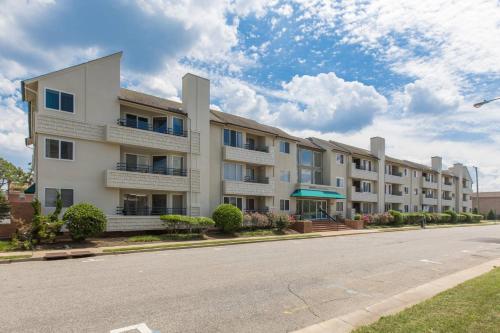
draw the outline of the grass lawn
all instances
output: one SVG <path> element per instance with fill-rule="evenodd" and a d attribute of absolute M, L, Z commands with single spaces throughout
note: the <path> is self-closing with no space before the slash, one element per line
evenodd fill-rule
<path fill-rule="evenodd" d="M 260 230 L 254 230 L 237 232 L 236 235 L 238 237 L 249 237 L 264 236 L 269 236 L 282 235 L 286 234 L 282 231 L 277 230 L 273 229 L 262 229 Z"/>
<path fill-rule="evenodd" d="M 172 234 L 150 235 L 142 235 L 129 237 L 126 242 L 146 242 L 167 241 L 180 241 L 197 240 L 201 240 L 205 239 L 204 235 L 196 233 L 188 233 L 184 234 Z"/>
<path fill-rule="evenodd" d="M 13 255 L 9 256 L 0 256 L 0 261 L 5 260 L 9 260 L 22 259 L 31 258 L 31 255 Z"/>
<path fill-rule="evenodd" d="M 10 241 L 0 241 L 0 252 L 11 251 L 16 250 L 16 248 L 12 245 Z"/>
<path fill-rule="evenodd" d="M 414 333 L 427 332 L 460 333 L 471 332 L 486 333 L 500 332 L 500 267 L 479 277 L 466 282 L 454 288 L 439 294 L 432 298 L 394 315 L 382 318 L 374 324 L 357 329 L 353 333 L 365 333 L 410 332 Z"/>

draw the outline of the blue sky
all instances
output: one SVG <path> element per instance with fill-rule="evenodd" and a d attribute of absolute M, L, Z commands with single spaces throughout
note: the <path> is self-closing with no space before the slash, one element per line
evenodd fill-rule
<path fill-rule="evenodd" d="M 381 0 L 351 2 L 347 1 L 299 0 L 290 1 L 238 0 L 215 0 L 169 1 L 124 0 L 120 1 L 0 0 L 0 155 L 24 167 L 31 160 L 31 150 L 23 146 L 27 128 L 24 107 L 20 101 L 20 80 L 122 50 L 122 85 L 165 97 L 180 97 L 181 76 L 189 71 L 208 77 L 212 83 L 212 103 L 225 111 L 253 118 L 282 128 L 300 136 L 318 136 L 368 148 L 370 136 L 385 136 L 388 154 L 428 164 L 431 156 L 441 155 L 446 165 L 459 161 L 479 167 L 481 189 L 500 190 L 500 165 L 499 142 L 500 102 L 475 109 L 470 106 L 481 98 L 500 96 L 500 3 L 495 0 L 460 1 L 440 0 L 389 1 Z"/>

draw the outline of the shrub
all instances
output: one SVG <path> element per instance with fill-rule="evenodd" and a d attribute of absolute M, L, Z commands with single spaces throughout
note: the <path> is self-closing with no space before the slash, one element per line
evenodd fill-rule
<path fill-rule="evenodd" d="M 444 213 L 450 215 L 450 222 L 453 223 L 457 223 L 458 221 L 458 217 L 456 212 L 452 210 L 447 210 L 445 211 L 444 212 Z"/>
<path fill-rule="evenodd" d="M 56 199 L 56 208 L 53 213 L 47 216 L 41 215 L 41 205 L 38 199 L 36 198 L 33 200 L 32 205 L 34 212 L 33 220 L 29 229 L 28 234 L 27 241 L 33 245 L 43 241 L 53 242 L 64 224 L 64 221 L 60 220 L 59 216 L 62 208 L 62 200 L 60 195 L 58 191 Z"/>
<path fill-rule="evenodd" d="M 403 214 L 404 223 L 409 224 L 420 224 L 425 217 L 426 216 L 422 213 L 415 212 L 413 213 L 407 213 Z"/>
<path fill-rule="evenodd" d="M 243 220 L 243 215 L 241 211 L 236 207 L 230 204 L 222 204 L 217 207 L 213 213 L 212 217 L 215 222 L 216 226 L 220 228 L 225 232 L 231 233 L 237 230 L 241 227 Z"/>
<path fill-rule="evenodd" d="M 390 214 L 386 212 L 386 213 L 375 214 L 371 215 L 371 223 L 376 224 L 383 225 L 392 223 L 394 219 L 394 217 Z"/>
<path fill-rule="evenodd" d="M 463 213 L 459 213 L 458 215 L 457 213 L 457 222 L 462 223 L 468 222 L 467 221 L 468 217 L 464 214 Z"/>
<path fill-rule="evenodd" d="M 354 220 L 361 220 L 362 215 L 360 214 L 355 214 L 354 216 Z"/>
<path fill-rule="evenodd" d="M 466 216 L 465 221 L 467 223 L 476 223 L 480 222 L 483 217 L 482 215 L 469 213 L 463 213 L 461 214 Z"/>
<path fill-rule="evenodd" d="M 393 210 L 389 210 L 389 212 L 388 213 L 393 216 L 393 223 L 398 225 L 399 224 L 403 224 L 404 220 L 403 219 L 403 214 L 401 212 Z"/>
<path fill-rule="evenodd" d="M 282 231 L 287 228 L 289 227 L 290 223 L 289 217 L 287 214 L 279 213 L 271 213 L 269 214 L 269 218 L 271 221 L 272 225 L 276 227 L 278 230 Z"/>
<path fill-rule="evenodd" d="M 255 212 L 253 213 L 247 213 L 243 215 L 243 220 L 242 227 L 247 228 L 268 228 L 272 227 L 272 224 L 270 220 L 269 216 Z"/>
<path fill-rule="evenodd" d="M 163 215 L 159 217 L 163 221 L 164 225 L 175 230 L 180 229 L 189 229 L 190 233 L 193 229 L 201 232 L 205 232 L 209 228 L 215 225 L 215 222 L 211 218 L 205 217 L 194 217 L 182 215 Z"/>
<path fill-rule="evenodd" d="M 363 215 L 362 215 L 361 219 L 366 227 L 366 225 L 368 225 L 373 224 L 374 220 L 373 221 L 373 216 L 369 214 L 365 214 Z"/>
<path fill-rule="evenodd" d="M 71 237 L 75 240 L 80 241 L 88 237 L 104 232 L 106 227 L 106 217 L 101 210 L 89 203 L 81 203 L 72 206 L 65 212 L 63 219 L 66 223 Z"/>
<path fill-rule="evenodd" d="M 438 223 L 450 223 L 451 219 L 451 215 L 446 213 L 436 213 L 436 214 L 438 218 Z"/>
<path fill-rule="evenodd" d="M 7 218 L 10 216 L 10 205 L 5 197 L 1 191 L 0 192 L 0 220 Z"/>
<path fill-rule="evenodd" d="M 488 213 L 486 218 L 488 219 L 486 220 L 494 220 L 496 219 L 496 215 L 494 211 L 491 208 L 490 211 Z"/>

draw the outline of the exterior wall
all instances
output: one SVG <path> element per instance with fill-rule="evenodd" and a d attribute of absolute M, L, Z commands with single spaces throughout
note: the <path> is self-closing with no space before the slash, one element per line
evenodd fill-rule
<path fill-rule="evenodd" d="M 280 199 L 289 200 L 290 212 L 292 214 L 296 212 L 296 200 L 290 196 L 296 188 L 296 184 L 298 183 L 297 158 L 297 143 L 283 139 L 277 138 L 274 140 L 275 160 L 274 174 L 275 176 L 275 185 L 274 206 L 276 210 L 279 210 Z M 280 152 L 280 141 L 285 141 L 290 143 L 290 153 L 288 154 Z M 290 171 L 290 182 L 284 182 L 280 180 L 280 174 L 281 170 Z"/>
<path fill-rule="evenodd" d="M 479 192 L 479 213 L 484 215 L 486 217 L 487 213 L 492 209 L 497 217 L 500 215 L 500 192 L 495 192 L 483 193 Z M 473 194 L 472 198 L 472 202 L 473 208 L 478 208 L 477 199 L 476 194 Z"/>
<path fill-rule="evenodd" d="M 159 190 L 168 189 L 172 191 L 181 191 L 186 192 L 190 190 L 189 178 L 182 176 L 175 176 L 125 171 L 112 170 L 108 169 L 105 175 L 105 186 L 111 188 L 145 189 L 146 190 Z"/>

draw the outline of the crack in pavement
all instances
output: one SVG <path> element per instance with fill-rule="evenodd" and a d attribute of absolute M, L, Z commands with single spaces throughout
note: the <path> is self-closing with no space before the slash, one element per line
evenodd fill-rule
<path fill-rule="evenodd" d="M 305 299 L 292 290 L 291 285 L 291 283 L 288 283 L 287 287 L 288 291 L 299 299 L 306 305 L 306 309 L 313 315 L 318 318 L 321 318 L 311 307 Z"/>

